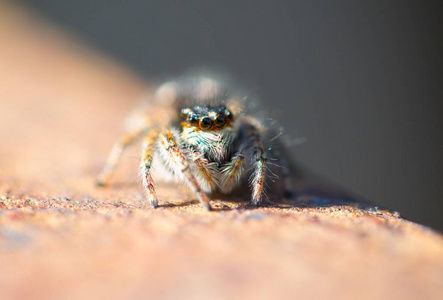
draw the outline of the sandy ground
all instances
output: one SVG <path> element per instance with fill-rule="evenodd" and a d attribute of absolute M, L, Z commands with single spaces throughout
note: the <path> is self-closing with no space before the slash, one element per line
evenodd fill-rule
<path fill-rule="evenodd" d="M 156 210 L 148 208 L 137 180 L 138 148 L 127 154 L 110 188 L 95 188 L 94 181 L 114 141 L 118 137 L 123 118 L 150 89 L 146 82 L 111 60 L 82 46 L 72 38 L 39 21 L 31 13 L 0 1 L 2 13 L 0 20 L 0 141 L 0 299 L 11 299 L 310 299 L 443 299 L 443 239 L 441 235 L 425 227 L 408 221 L 393 213 L 377 209 L 375 205 L 351 198 L 335 188 L 319 186 L 308 180 L 295 180 L 299 197 L 293 201 L 251 210 L 244 202 L 213 199 L 217 212 L 205 212 L 186 191 L 171 185 L 160 185 L 158 193 L 164 205 Z"/>

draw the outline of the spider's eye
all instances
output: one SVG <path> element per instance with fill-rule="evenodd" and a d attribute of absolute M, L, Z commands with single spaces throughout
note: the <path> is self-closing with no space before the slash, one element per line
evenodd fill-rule
<path fill-rule="evenodd" d="M 204 130 L 209 130 L 212 126 L 212 122 L 211 118 L 207 117 L 203 117 L 200 121 L 200 128 Z"/>
<path fill-rule="evenodd" d="M 226 109 L 224 112 L 224 117 L 225 115 L 226 119 L 231 120 L 233 117 L 233 115 L 231 111 Z"/>
<path fill-rule="evenodd" d="M 216 119 L 215 120 L 215 125 L 217 128 L 221 128 L 226 124 L 226 120 L 224 116 L 222 115 L 218 115 Z"/>
<path fill-rule="evenodd" d="M 193 114 L 189 115 L 189 123 L 194 126 L 198 124 L 198 119 L 197 115 Z"/>

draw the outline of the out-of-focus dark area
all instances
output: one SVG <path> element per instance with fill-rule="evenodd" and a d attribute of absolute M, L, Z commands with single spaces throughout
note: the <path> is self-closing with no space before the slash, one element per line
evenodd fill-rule
<path fill-rule="evenodd" d="M 48 19 L 68 29 L 88 44 L 112 56 L 147 78 L 162 77 L 177 74 L 191 67 L 204 65 L 219 66 L 234 73 L 247 85 L 258 91 L 265 106 L 281 113 L 280 121 L 288 134 L 295 138 L 306 138 L 308 142 L 294 147 L 294 155 L 299 163 L 358 194 L 402 214 L 406 218 L 443 230 L 443 167 L 442 120 L 443 110 L 442 95 L 443 45 L 442 6 L 439 1 L 242 1 L 166 1 L 30 0 L 21 0 L 23 4 L 35 9 Z"/>

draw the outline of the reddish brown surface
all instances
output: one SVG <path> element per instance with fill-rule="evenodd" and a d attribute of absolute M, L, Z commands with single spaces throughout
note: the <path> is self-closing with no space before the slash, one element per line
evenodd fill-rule
<path fill-rule="evenodd" d="M 136 181 L 137 152 L 127 155 L 111 188 L 94 188 L 94 179 L 119 131 L 122 118 L 148 89 L 144 83 L 120 67 L 96 54 L 78 46 L 46 26 L 35 22 L 20 10 L 5 4 L 0 4 L 3 13 L 0 19 L 0 110 L 2 114 L 0 121 L 0 249 L 0 299 L 95 299 L 101 297 L 116 299 L 146 298 L 255 299 L 443 299 L 443 237 L 435 232 L 386 212 L 358 209 L 349 206 L 272 208 L 246 209 L 239 203 L 215 201 L 213 205 L 226 210 L 209 213 L 189 201 L 190 197 L 175 187 L 161 186 L 158 191 L 163 201 L 184 203 L 182 206 L 169 206 L 154 210 L 147 207 Z"/>

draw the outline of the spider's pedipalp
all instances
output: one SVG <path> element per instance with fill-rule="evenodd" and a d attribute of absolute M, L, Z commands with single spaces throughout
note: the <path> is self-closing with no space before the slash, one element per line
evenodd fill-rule
<path fill-rule="evenodd" d="M 215 163 L 209 163 L 207 159 L 200 154 L 190 149 L 187 156 L 191 162 L 191 168 L 194 175 L 199 185 L 204 192 L 209 192 L 213 191 L 217 187 L 219 183 L 219 179 L 217 175 L 217 168 Z"/>
<path fill-rule="evenodd" d="M 222 174 L 221 187 L 225 192 L 229 192 L 240 182 L 241 176 L 243 172 L 244 166 L 244 155 L 242 151 L 239 151 L 231 160 L 231 161 L 226 164 L 222 170 Z"/>
<path fill-rule="evenodd" d="M 209 203 L 209 199 L 206 195 L 202 190 L 191 170 L 190 166 L 172 134 L 168 129 L 159 134 L 159 143 L 162 148 L 162 154 L 165 156 L 166 160 L 170 167 L 175 173 L 183 178 L 190 188 L 197 196 L 200 202 L 204 205 L 206 209 L 211 210 L 211 207 Z"/>

